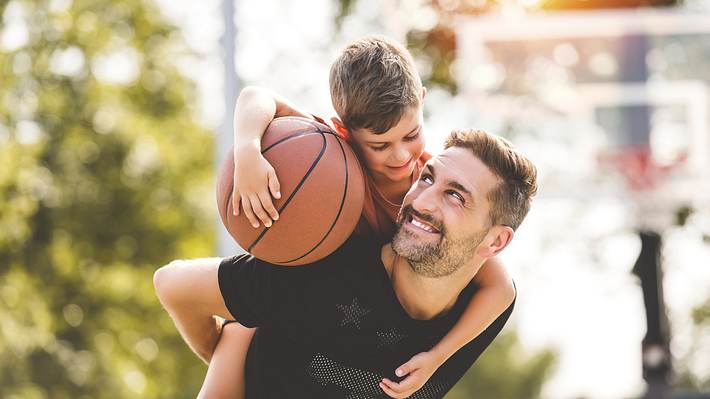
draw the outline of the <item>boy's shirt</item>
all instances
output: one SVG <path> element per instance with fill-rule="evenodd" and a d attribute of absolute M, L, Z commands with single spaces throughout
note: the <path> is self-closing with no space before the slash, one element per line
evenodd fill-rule
<path fill-rule="evenodd" d="M 377 187 L 373 179 L 364 167 L 365 191 L 362 217 L 354 233 L 372 238 L 378 243 L 383 244 L 389 242 L 392 238 L 395 232 L 396 228 L 395 222 L 401 206 L 386 199 Z M 353 144 L 352 138 L 347 130 L 338 128 L 336 124 L 330 124 L 316 115 L 312 115 L 317 121 L 329 127 L 333 130 L 344 140 L 352 146 Z M 425 163 L 431 158 L 431 154 L 425 151 L 416 162 L 412 176 L 411 184 L 415 183 L 424 167 Z"/>
<path fill-rule="evenodd" d="M 237 321 L 248 327 L 259 327 L 249 349 L 246 366 L 246 398 L 388 398 L 378 385 L 384 376 L 398 382 L 393 373 L 395 369 L 416 354 L 430 349 L 452 328 L 478 288 L 473 281 L 462 291 L 455 305 L 446 315 L 430 320 L 416 320 L 409 317 L 398 300 L 380 256 L 380 247 L 372 241 L 353 235 L 348 241 L 331 255 L 313 264 L 296 267 L 272 265 L 246 254 L 224 259 L 219 268 L 219 286 L 226 305 Z M 512 312 L 512 305 L 492 325 L 443 364 L 420 390 L 410 398 L 441 398 L 463 375 L 500 331 Z"/>

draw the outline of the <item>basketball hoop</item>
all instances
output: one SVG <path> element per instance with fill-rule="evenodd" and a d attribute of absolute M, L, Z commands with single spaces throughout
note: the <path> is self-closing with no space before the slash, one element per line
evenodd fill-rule
<path fill-rule="evenodd" d="M 687 153 L 683 152 L 670 162 L 660 163 L 654 158 L 650 148 L 641 146 L 639 147 L 624 147 L 613 150 L 604 151 L 598 155 L 598 162 L 602 168 L 609 170 L 614 170 L 623 177 L 629 190 L 633 192 L 643 192 L 652 190 L 669 174 L 677 167 L 683 164 L 687 158 Z"/>

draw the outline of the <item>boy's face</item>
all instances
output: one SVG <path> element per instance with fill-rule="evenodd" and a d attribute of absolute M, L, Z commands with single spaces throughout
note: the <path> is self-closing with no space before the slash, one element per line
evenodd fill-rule
<path fill-rule="evenodd" d="M 385 179 L 385 181 L 398 182 L 410 179 L 418 159 L 422 154 L 425 142 L 422 130 L 423 119 L 421 106 L 410 108 L 403 114 L 399 122 L 383 134 L 376 134 L 367 129 L 355 129 L 351 131 L 352 137 L 358 147 L 367 168 L 372 176 L 377 180 Z"/>

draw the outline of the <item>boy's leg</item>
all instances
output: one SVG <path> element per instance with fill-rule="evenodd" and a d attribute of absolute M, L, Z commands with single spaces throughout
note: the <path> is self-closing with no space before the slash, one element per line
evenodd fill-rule
<path fill-rule="evenodd" d="M 245 397 L 245 384 L 246 356 L 256 328 L 247 328 L 236 322 L 232 322 L 224 325 L 221 335 L 209 364 L 208 370 L 198 398 L 218 398 L 241 399 Z"/>

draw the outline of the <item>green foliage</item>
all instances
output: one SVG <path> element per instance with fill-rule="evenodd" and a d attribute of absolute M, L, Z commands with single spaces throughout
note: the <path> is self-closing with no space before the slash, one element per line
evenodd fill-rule
<path fill-rule="evenodd" d="M 456 42 L 455 33 L 453 27 L 443 24 L 439 24 L 429 31 L 410 31 L 407 35 L 407 45 L 415 58 L 429 65 L 426 71 L 422 71 L 422 79 L 425 86 L 432 87 L 437 86 L 445 89 L 455 95 L 457 89 L 455 79 L 452 68 L 456 55 Z"/>
<path fill-rule="evenodd" d="M 686 390 L 690 392 L 697 392 L 710 393 L 710 374 L 702 368 L 700 369 L 704 374 L 689 369 L 687 365 L 697 362 L 705 364 L 707 357 L 708 338 L 710 335 L 710 296 L 705 301 L 705 302 L 697 306 L 692 313 L 692 318 L 694 323 L 693 340 L 691 349 L 688 353 L 687 358 L 682 359 L 681 365 L 675 386 Z"/>
<path fill-rule="evenodd" d="M 542 386 L 553 370 L 556 360 L 556 354 L 550 350 L 544 350 L 528 355 L 521 347 L 515 334 L 510 332 L 503 332 L 490 346 L 476 363 L 445 398 L 449 399 L 488 398 L 511 399 L 516 398 L 535 398 L 540 397 Z"/>
<path fill-rule="evenodd" d="M 204 375 L 204 368 L 184 345 L 155 297 L 152 285 L 152 271 L 172 258 L 210 255 L 213 245 L 212 217 L 212 135 L 195 123 L 190 112 L 196 89 L 179 74 L 174 64 L 175 55 L 188 54 L 177 31 L 163 21 L 154 6 L 143 1 L 76 0 L 60 11 L 43 1 L 15 1 L 3 4 L 4 11 L 21 9 L 28 32 L 27 43 L 0 55 L 0 259 L 0 398 L 50 398 L 194 397 Z M 121 59 L 105 57 L 124 53 L 137 67 L 133 78 L 118 83 L 102 77 L 101 65 L 120 63 Z"/>

